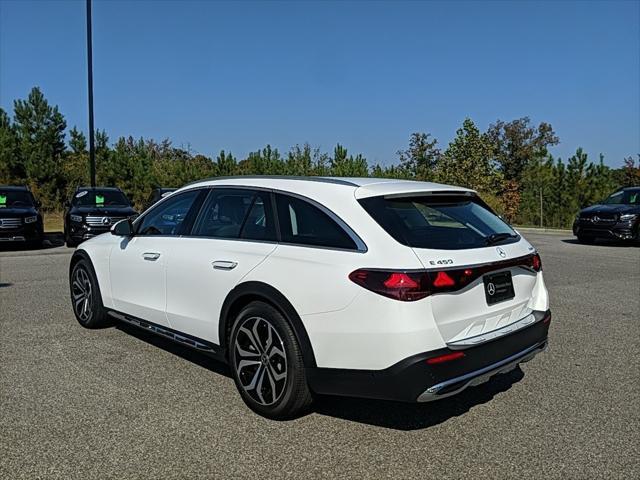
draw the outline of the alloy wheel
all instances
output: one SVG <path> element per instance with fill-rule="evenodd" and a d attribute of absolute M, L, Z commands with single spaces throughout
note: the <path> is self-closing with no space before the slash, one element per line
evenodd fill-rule
<path fill-rule="evenodd" d="M 78 266 L 74 272 L 72 282 L 72 295 L 74 312 L 79 319 L 84 322 L 88 321 L 92 314 L 93 299 L 91 282 L 88 274 L 84 268 Z"/>
<path fill-rule="evenodd" d="M 274 326 L 265 319 L 260 317 L 250 317 L 242 321 L 238 329 L 234 345 L 234 365 L 237 377 L 244 391 L 255 401 L 264 406 L 272 405 L 279 400 L 285 389 L 287 381 L 287 359 L 283 341 Z"/>

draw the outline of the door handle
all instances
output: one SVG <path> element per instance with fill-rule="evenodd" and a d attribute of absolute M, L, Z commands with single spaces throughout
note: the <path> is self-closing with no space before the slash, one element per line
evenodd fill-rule
<path fill-rule="evenodd" d="M 226 270 L 230 270 L 234 269 L 237 265 L 237 262 L 231 261 L 221 260 L 217 260 L 219 261 L 214 261 L 213 260 L 212 265 L 214 269 Z"/>
<path fill-rule="evenodd" d="M 144 260 L 152 261 L 156 261 L 161 255 L 160 253 L 154 252 L 146 252 L 142 254 Z"/>

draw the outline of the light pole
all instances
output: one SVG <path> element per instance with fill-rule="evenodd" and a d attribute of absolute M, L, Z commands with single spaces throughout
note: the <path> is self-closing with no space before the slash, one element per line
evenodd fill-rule
<path fill-rule="evenodd" d="M 91 0 L 86 0 L 87 43 L 87 55 L 88 77 L 88 96 L 89 118 L 89 152 L 90 168 L 91 186 L 96 187 L 96 175 L 95 152 L 94 129 L 93 100 L 93 86 L 92 51 L 92 25 Z"/>

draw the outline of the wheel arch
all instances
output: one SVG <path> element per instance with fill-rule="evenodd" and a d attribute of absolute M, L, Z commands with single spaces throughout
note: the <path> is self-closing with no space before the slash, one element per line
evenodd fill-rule
<path fill-rule="evenodd" d="M 300 317 L 293 306 L 283 294 L 272 286 L 262 282 L 254 281 L 249 281 L 238 285 L 229 292 L 222 306 L 219 321 L 219 343 L 227 351 L 229 333 L 236 315 L 240 313 L 241 309 L 252 301 L 262 301 L 269 304 L 278 310 L 290 323 L 301 348 L 305 367 L 310 368 L 316 367 L 316 362 L 311 343 L 303 323 Z"/>

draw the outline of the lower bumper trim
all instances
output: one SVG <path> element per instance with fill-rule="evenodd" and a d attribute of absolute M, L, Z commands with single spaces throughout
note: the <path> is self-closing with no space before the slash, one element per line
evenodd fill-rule
<path fill-rule="evenodd" d="M 495 375 L 502 373 L 506 373 L 516 368 L 519 363 L 523 363 L 531 360 L 534 356 L 547 349 L 548 342 L 546 341 L 539 344 L 534 345 L 503 360 L 483 368 L 449 380 L 436 384 L 429 388 L 418 397 L 417 402 L 428 402 L 448 397 L 459 393 L 468 387 L 479 385 L 487 381 Z"/>

